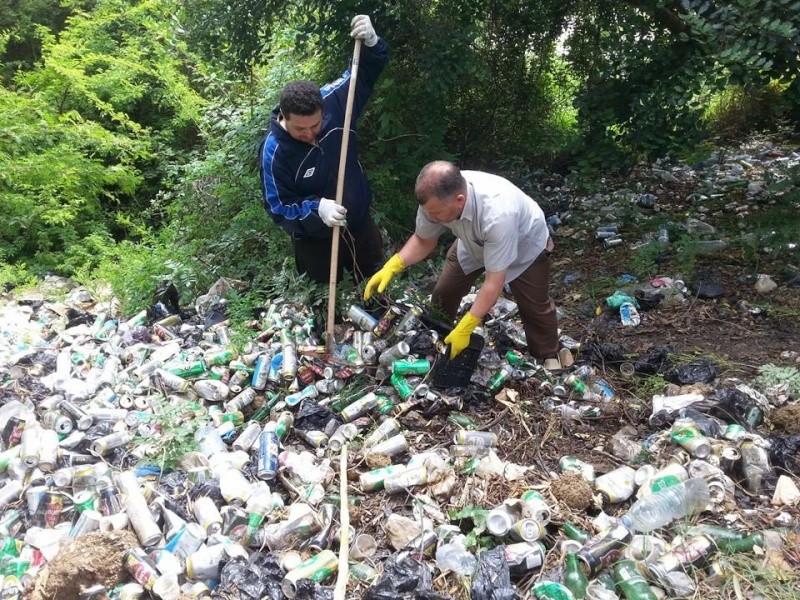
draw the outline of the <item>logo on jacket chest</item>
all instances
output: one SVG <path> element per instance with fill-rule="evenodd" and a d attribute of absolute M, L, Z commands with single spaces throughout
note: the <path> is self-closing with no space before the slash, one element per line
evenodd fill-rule
<path fill-rule="evenodd" d="M 304 174 L 303 177 L 304 179 L 309 178 L 313 176 L 315 171 L 315 167 L 310 167 L 312 168 L 307 169 Z"/>

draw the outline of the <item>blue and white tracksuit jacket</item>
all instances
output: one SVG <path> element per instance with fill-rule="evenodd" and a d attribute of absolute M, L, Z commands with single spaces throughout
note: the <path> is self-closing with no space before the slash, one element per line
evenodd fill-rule
<path fill-rule="evenodd" d="M 264 205 L 274 222 L 296 239 L 330 237 L 332 230 L 323 223 L 318 214 L 319 200 L 323 198 L 335 199 L 346 105 L 351 72 L 349 68 L 339 79 L 322 87 L 323 105 L 322 127 L 316 145 L 294 140 L 278 121 L 278 107 L 274 109 L 271 116 L 270 131 L 260 146 L 259 157 Z M 367 218 L 371 200 L 371 188 L 358 160 L 358 139 L 355 133 L 355 126 L 388 59 L 388 48 L 384 39 L 380 38 L 373 48 L 362 46 L 359 64 L 347 156 L 343 198 L 343 204 L 347 209 L 347 220 L 349 229 L 358 230 Z"/>

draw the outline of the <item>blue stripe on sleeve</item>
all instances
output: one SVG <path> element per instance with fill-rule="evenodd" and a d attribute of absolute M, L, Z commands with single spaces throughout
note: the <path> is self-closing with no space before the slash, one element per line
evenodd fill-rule
<path fill-rule="evenodd" d="M 351 74 L 350 70 L 346 70 L 340 78 L 333 82 L 326 84 L 320 89 L 323 99 L 330 95 L 350 80 Z"/>
<path fill-rule="evenodd" d="M 272 170 L 274 156 L 279 146 L 279 142 L 274 134 L 270 133 L 265 141 L 262 158 L 263 186 L 264 197 L 267 208 L 271 214 L 281 216 L 288 220 L 305 219 L 318 207 L 319 201 L 315 200 L 306 200 L 299 204 L 283 204 L 280 199 L 279 187 Z"/>

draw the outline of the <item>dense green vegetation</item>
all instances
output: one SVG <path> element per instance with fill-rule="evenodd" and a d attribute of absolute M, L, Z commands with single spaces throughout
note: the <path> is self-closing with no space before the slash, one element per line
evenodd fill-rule
<path fill-rule="evenodd" d="M 221 275 L 249 280 L 258 289 L 268 289 L 278 276 L 286 279 L 288 243 L 262 209 L 255 153 L 282 84 L 299 76 L 322 82 L 339 76 L 352 50 L 347 27 L 353 14 L 367 12 L 391 47 L 392 59 L 359 126 L 363 161 L 373 183 L 379 222 L 398 240 L 406 235 L 415 208 L 410 191 L 417 170 L 431 158 L 454 158 L 466 167 L 492 169 L 525 186 L 539 167 L 570 170 L 579 182 L 672 152 L 693 152 L 701 140 L 779 125 L 795 128 L 800 118 L 800 0 L 641 0 L 512 2 L 505 0 L 411 0 L 403 3 L 246 1 L 229 3 L 212 0 L 29 0 L 4 9 L 0 19 L 0 196 L 4 226 L 0 230 L 0 285 L 14 285 L 49 272 L 110 281 L 129 310 L 145 304 L 158 279 L 171 278 L 188 300 Z"/>

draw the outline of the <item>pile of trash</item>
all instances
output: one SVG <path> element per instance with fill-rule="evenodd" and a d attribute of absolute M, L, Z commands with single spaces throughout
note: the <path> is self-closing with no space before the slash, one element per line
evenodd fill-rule
<path fill-rule="evenodd" d="M 64 280 L 50 279 L 61 297 L 21 295 L 0 304 L 0 598 L 304 599 L 353 598 L 611 600 L 693 596 L 734 582 L 737 597 L 759 596 L 741 575 L 741 557 L 758 557 L 757 573 L 789 595 L 798 592 L 800 525 L 800 374 L 795 366 L 774 367 L 769 383 L 728 378 L 713 360 L 676 361 L 672 348 L 657 345 L 637 355 L 614 343 L 568 331 L 560 335 L 560 370 L 548 371 L 528 355 L 515 303 L 501 298 L 462 354 L 449 361 L 442 341 L 450 329 L 410 301 L 385 299 L 383 307 L 348 306 L 329 349 L 313 312 L 288 298 L 268 298 L 245 331 L 231 330 L 225 296 L 240 283 L 222 278 L 190 307 L 179 305 L 177 290 L 165 281 L 148 309 L 132 316 Z M 704 217 L 707 206 L 727 189 L 739 189 L 740 202 L 723 205 L 722 212 L 744 216 L 767 201 L 769 185 L 800 164 L 800 155 L 767 146 L 750 155 L 716 156 L 691 168 L 662 160 L 639 178 L 647 183 L 580 198 L 558 181 L 542 191 L 564 207 L 547 219 L 554 238 L 595 238 L 602 247 L 670 245 L 677 232 L 689 233 L 701 252 L 723 250 L 729 243 Z M 722 294 L 711 282 L 675 275 L 640 281 L 625 275 L 600 307 L 588 307 L 587 321 L 601 312 L 623 330 L 636 331 L 657 306 L 681 305 Z M 631 240 L 626 228 L 666 213 L 677 185 L 694 214 Z M 670 384 L 646 399 L 634 398 L 621 382 L 656 376 Z M 570 435 L 574 452 L 542 457 L 542 449 Z M 766 274 L 755 282 L 760 294 L 778 285 Z M 800 282 L 790 268 L 780 283 L 787 288 Z M 798 365 L 800 353 L 788 348 L 781 358 Z M 771 428 L 781 420 L 794 425 L 780 432 Z M 576 273 L 563 277 L 566 286 L 582 278 Z"/>
<path fill-rule="evenodd" d="M 652 598 L 651 585 L 675 597 L 695 593 L 694 569 L 706 569 L 704 577 L 726 577 L 725 566 L 715 558 L 759 548 L 779 559 L 784 538 L 798 528 L 797 452 L 800 438 L 776 440 L 757 432 L 765 414 L 777 404 L 797 401 L 784 387 L 767 396 L 741 382 L 717 386 L 713 393 L 688 392 L 686 386 L 715 382 L 716 368 L 706 361 L 674 368 L 663 348 L 630 363 L 603 345 L 585 346 L 563 334 L 562 372 L 548 372 L 521 351 L 526 345 L 513 302 L 501 301 L 462 356 L 450 362 L 441 351 L 442 333 L 419 307 L 394 303 L 375 317 L 360 306 L 350 306 L 331 355 L 326 353 L 306 308 L 278 298 L 265 304 L 246 343 L 233 344 L 225 315 L 224 291 L 231 283 L 221 279 L 192 309 L 178 308 L 173 288 L 165 285 L 152 307 L 124 321 L 82 289 L 74 290 L 65 302 L 36 301 L 7 304 L 4 335 L 0 420 L 0 525 L 4 598 L 332 598 L 342 540 L 348 540 L 349 598 L 451 598 L 451 590 L 433 587 L 437 573 L 464 579 L 471 598 Z M 630 374 L 663 372 L 676 388 L 653 398 L 652 434 L 642 441 L 632 427 L 621 428 L 609 449 L 622 466 L 597 474 L 594 464 L 565 455 L 554 470 L 500 460 L 497 432 L 475 424 L 473 416 L 501 406 L 510 418 L 530 405 L 563 419 L 592 422 L 620 400 L 596 365 L 615 365 Z M 737 485 L 754 498 L 769 492 L 778 511 L 766 531 L 740 530 L 731 516 L 741 495 Z M 438 422 L 457 426 L 451 440 L 430 435 Z M 724 525 L 691 524 L 700 515 L 723 515 Z M 345 489 L 336 475 L 343 448 L 347 450 Z M 341 531 L 343 508 L 356 524 Z M 591 532 L 569 522 L 577 511 Z M 523 398 L 517 389 L 536 390 Z M 621 309 L 630 299 L 616 298 Z"/>

